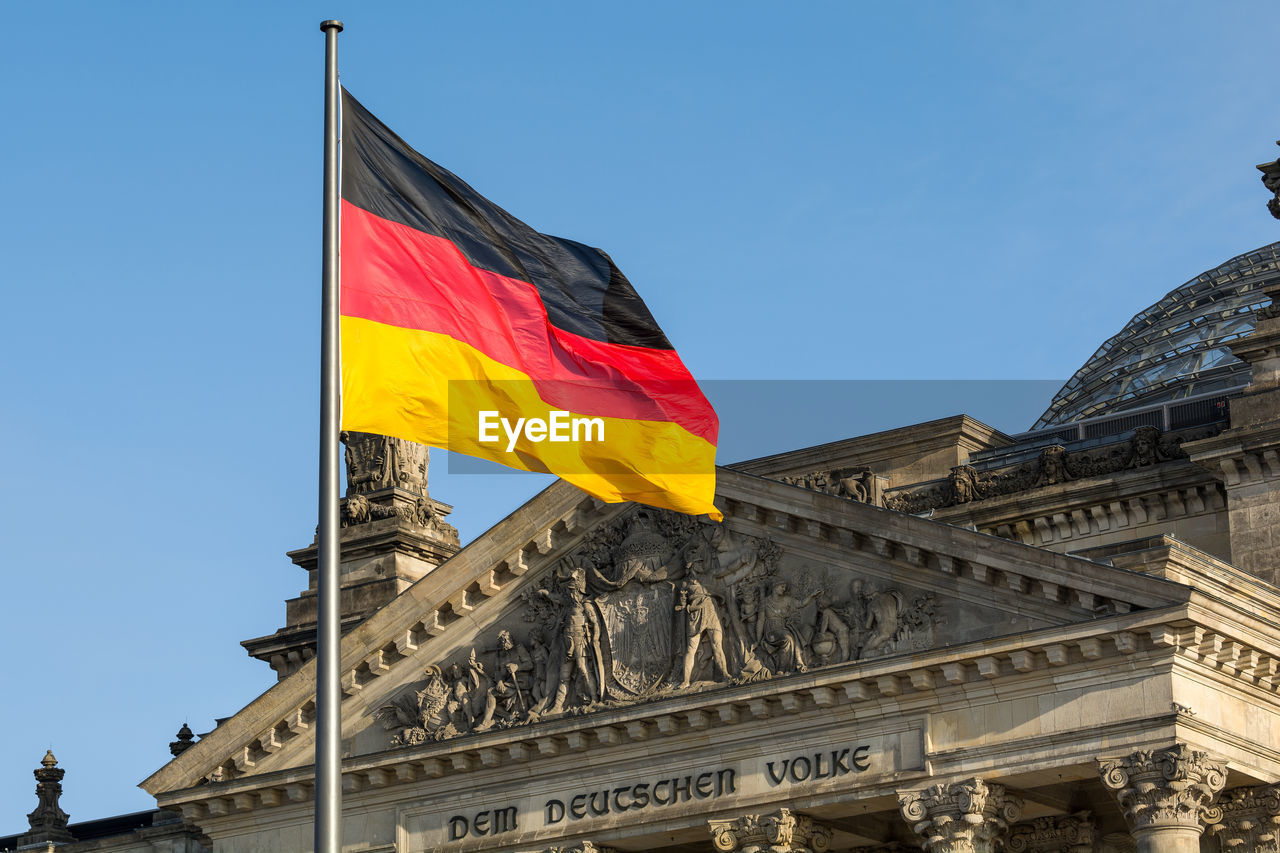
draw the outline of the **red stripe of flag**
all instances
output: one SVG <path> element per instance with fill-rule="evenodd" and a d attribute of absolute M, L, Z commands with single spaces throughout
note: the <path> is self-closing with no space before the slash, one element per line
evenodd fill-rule
<path fill-rule="evenodd" d="M 572 334 L 552 325 L 534 285 L 474 267 L 450 241 L 377 216 L 343 200 L 342 205 L 342 314 L 395 326 L 445 334 L 530 377 L 543 401 L 576 414 L 672 422 L 715 445 L 719 420 L 674 351 L 607 343 Z"/>

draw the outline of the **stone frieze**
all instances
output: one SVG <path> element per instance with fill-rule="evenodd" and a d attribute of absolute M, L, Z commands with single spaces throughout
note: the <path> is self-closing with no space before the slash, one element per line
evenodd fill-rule
<path fill-rule="evenodd" d="M 424 680 L 375 711 L 394 745 L 409 745 L 658 699 L 685 691 L 766 679 L 812 668 L 932 647 L 937 619 L 933 595 L 911 595 L 841 570 L 821 569 L 784 560 L 780 548 L 768 539 L 731 532 L 728 527 L 675 513 L 640 507 L 620 520 L 591 532 L 576 551 L 521 594 L 519 616 L 465 652 L 427 667 Z"/>
<path fill-rule="evenodd" d="M 1180 444 L 1215 434 L 1221 427 L 1210 426 L 1165 433 L 1152 426 L 1137 427 L 1129 441 L 1069 452 L 1062 444 L 1044 447 L 1037 458 L 1001 468 L 981 471 L 969 465 L 955 466 L 947 478 L 885 493 L 880 490 L 876 476 L 867 468 L 843 468 L 779 478 L 784 482 L 837 496 L 913 514 L 1012 494 L 1067 482 L 1111 475 L 1123 471 L 1147 467 L 1170 460 L 1188 458 Z"/>

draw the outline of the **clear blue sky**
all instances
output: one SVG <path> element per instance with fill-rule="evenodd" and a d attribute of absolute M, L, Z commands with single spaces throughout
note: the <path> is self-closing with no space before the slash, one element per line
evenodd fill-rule
<path fill-rule="evenodd" d="M 0 500 L 7 605 L 0 632 L 8 681 L 0 711 L 0 834 L 22 831 L 35 800 L 32 770 L 50 745 L 67 770 L 63 806 L 79 821 L 152 806 L 135 784 L 168 759 L 167 744 L 184 719 L 203 732 L 272 684 L 273 674 L 237 643 L 275 630 L 306 578 L 283 554 L 310 541 L 315 519 L 322 52 L 321 18 L 343 17 L 343 82 L 402 137 L 538 229 L 606 248 L 635 284 L 696 377 L 735 380 L 723 404 L 727 461 L 963 411 L 1011 431 L 1028 427 L 1057 383 L 969 383 L 950 393 L 897 380 L 1064 380 L 1136 311 L 1226 258 L 1280 238 L 1253 165 L 1280 154 L 1272 5 L 1260 3 L 770 3 L 595 3 L 26 3 L 6 7 L 4 181 L 1 238 L 7 325 L 1 340 L 7 485 Z M 440 453 L 431 470 L 433 495 L 458 506 L 453 519 L 470 540 L 545 482 L 531 476 L 448 476 Z M 796 384 L 780 405 L 759 380 L 896 380 L 846 385 Z"/>

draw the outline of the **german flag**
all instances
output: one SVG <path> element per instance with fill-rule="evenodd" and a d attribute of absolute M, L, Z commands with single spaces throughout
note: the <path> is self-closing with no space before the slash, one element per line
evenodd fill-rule
<path fill-rule="evenodd" d="M 413 150 L 344 90 L 342 123 L 341 240 L 342 429 L 390 435 L 531 471 L 552 473 L 607 502 L 630 501 L 721 518 L 713 503 L 718 417 L 631 284 L 604 252 L 569 240 L 541 234 L 496 206 L 454 175 Z"/>

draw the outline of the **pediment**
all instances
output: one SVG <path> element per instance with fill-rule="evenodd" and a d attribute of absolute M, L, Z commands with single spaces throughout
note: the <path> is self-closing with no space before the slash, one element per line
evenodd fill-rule
<path fill-rule="evenodd" d="M 639 506 L 601 504 L 562 482 L 554 484 L 354 629 L 342 641 L 344 753 L 353 760 L 510 729 L 558 726 L 630 708 L 815 672 L 858 667 L 996 638 L 1184 601 L 1187 589 L 1179 585 L 722 468 L 717 499 L 727 518 L 723 524 Z M 201 784 L 308 768 L 312 761 L 313 661 L 268 691 L 142 784 L 155 795 Z"/>

